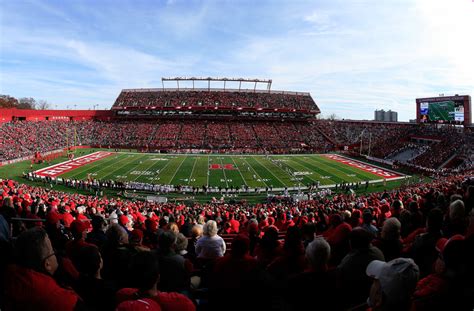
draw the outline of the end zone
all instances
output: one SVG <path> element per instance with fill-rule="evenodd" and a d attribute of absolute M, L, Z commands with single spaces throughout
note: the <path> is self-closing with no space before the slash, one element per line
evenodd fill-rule
<path fill-rule="evenodd" d="M 380 167 L 370 164 L 344 157 L 340 155 L 334 154 L 327 154 L 322 156 L 324 156 L 330 159 L 362 170 L 384 178 L 388 180 L 398 179 L 406 175 L 384 168 Z"/>
<path fill-rule="evenodd" d="M 57 164 L 41 169 L 32 172 L 40 176 L 58 177 L 57 176 L 73 170 L 77 168 L 81 167 L 87 164 L 100 160 L 109 156 L 113 154 L 113 152 L 100 151 L 93 153 L 77 158 L 73 160 L 70 160 Z"/>

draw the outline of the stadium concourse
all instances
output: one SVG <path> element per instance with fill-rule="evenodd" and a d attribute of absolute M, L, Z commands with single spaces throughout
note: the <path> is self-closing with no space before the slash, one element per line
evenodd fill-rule
<path fill-rule="evenodd" d="M 415 172 L 422 172 L 435 178 L 428 183 L 420 182 L 389 191 L 362 194 L 321 191 L 307 200 L 249 204 L 244 201 L 225 203 L 218 201 L 206 203 L 159 203 L 65 192 L 4 178 L 0 180 L 0 310 L 302 310 L 307 308 L 321 310 L 472 310 L 474 293 L 474 225 L 473 133 L 469 128 L 438 127 L 422 124 L 318 120 L 319 109 L 309 94 L 271 91 L 193 90 L 123 90 L 110 111 L 2 111 L 0 129 L 0 160 L 7 168 L 19 159 L 27 160 L 79 146 L 137 149 L 141 151 L 175 153 L 191 150 L 202 153 L 325 153 L 344 150 Z"/>

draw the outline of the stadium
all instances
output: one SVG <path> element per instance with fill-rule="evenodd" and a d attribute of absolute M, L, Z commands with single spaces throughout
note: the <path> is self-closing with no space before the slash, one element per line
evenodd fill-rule
<path fill-rule="evenodd" d="M 474 128 L 471 122 L 471 95 L 454 95 L 412 98 L 411 109 L 417 117 L 413 122 L 390 122 L 322 117 L 325 112 L 317 93 L 273 88 L 274 79 L 223 77 L 161 77 L 161 86 L 119 89 L 105 109 L 56 109 L 25 104 L 25 100 L 1 94 L 0 100 L 0 310 L 280 310 L 473 310 L 474 214 Z"/>

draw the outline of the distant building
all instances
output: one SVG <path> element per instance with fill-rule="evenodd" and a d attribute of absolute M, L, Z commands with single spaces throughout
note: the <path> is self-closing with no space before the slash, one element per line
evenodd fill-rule
<path fill-rule="evenodd" d="M 375 115 L 374 119 L 375 121 L 390 122 L 398 122 L 398 113 L 390 110 L 386 111 L 382 110 L 375 110 Z"/>

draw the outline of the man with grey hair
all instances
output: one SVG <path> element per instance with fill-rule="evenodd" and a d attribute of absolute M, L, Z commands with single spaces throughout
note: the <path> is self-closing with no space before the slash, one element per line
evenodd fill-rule
<path fill-rule="evenodd" d="M 310 265 L 310 269 L 314 271 L 327 270 L 327 263 L 329 259 L 331 248 L 327 241 L 322 238 L 317 238 L 307 245 L 305 252 L 306 257 Z"/>
<path fill-rule="evenodd" d="M 308 263 L 307 269 L 303 272 L 292 277 L 288 281 L 288 290 L 285 299 L 287 306 L 292 310 L 304 310 L 310 304 L 314 306 L 318 310 L 333 310 L 337 304 L 335 299 L 336 287 L 336 279 L 334 271 L 328 271 L 328 263 L 330 256 L 331 248 L 328 242 L 323 237 L 317 237 L 308 245 L 305 251 L 305 256 Z"/>
<path fill-rule="evenodd" d="M 464 203 L 460 198 L 450 203 L 449 207 L 449 211 L 447 219 L 445 221 L 445 226 L 443 229 L 444 234 L 449 237 L 453 236 L 457 234 L 465 235 L 467 228 L 469 225 L 469 218 L 466 212 Z"/>
<path fill-rule="evenodd" d="M 392 217 L 385 220 L 382 228 L 381 235 L 380 239 L 374 241 L 374 245 L 381 250 L 384 255 L 385 260 L 389 261 L 396 258 L 400 257 L 403 247 L 400 234 L 401 230 L 401 223 L 396 217 Z"/>

